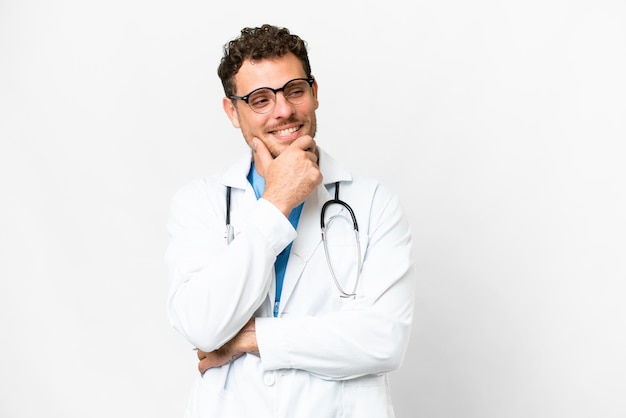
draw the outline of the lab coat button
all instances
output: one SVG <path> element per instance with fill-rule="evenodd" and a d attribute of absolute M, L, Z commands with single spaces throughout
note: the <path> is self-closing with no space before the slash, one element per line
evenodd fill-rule
<path fill-rule="evenodd" d="M 264 383 L 268 386 L 270 386 L 274 384 L 275 382 L 275 373 L 273 372 L 266 372 L 264 375 Z"/>

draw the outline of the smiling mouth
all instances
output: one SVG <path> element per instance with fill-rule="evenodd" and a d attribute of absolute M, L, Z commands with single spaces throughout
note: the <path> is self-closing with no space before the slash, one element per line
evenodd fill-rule
<path fill-rule="evenodd" d="M 296 126 L 296 127 L 289 128 L 270 132 L 271 134 L 279 136 L 286 136 L 292 134 L 300 129 L 300 126 Z"/>

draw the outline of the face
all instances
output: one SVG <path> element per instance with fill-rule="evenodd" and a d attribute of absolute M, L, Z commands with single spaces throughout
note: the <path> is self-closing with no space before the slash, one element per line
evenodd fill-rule
<path fill-rule="evenodd" d="M 223 101 L 224 110 L 235 128 L 239 128 L 250 147 L 254 137 L 262 140 L 274 157 L 278 155 L 297 138 L 306 135 L 315 136 L 316 128 L 316 118 L 315 111 L 318 107 L 317 92 L 317 83 L 313 82 L 312 90 L 313 97 L 303 104 L 295 105 L 289 103 L 281 92 L 277 93 L 275 106 L 269 113 L 263 114 L 255 113 L 243 100 L 237 100 L 235 106 L 230 99 L 225 97 Z M 306 77 L 301 62 L 294 54 L 290 53 L 278 58 L 255 61 L 246 60 L 234 78 L 236 89 L 236 95 L 243 96 L 258 88 L 264 87 L 279 88 L 292 79 Z"/>

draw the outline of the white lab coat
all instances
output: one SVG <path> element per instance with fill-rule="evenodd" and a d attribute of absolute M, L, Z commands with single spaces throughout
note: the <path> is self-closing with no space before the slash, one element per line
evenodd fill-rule
<path fill-rule="evenodd" d="M 215 350 L 231 339 L 252 316 L 256 316 L 256 333 L 260 356 L 248 354 L 225 366 L 209 370 L 195 382 L 186 416 L 196 418 L 334 417 L 381 418 L 394 416 L 386 373 L 401 365 L 408 341 L 413 313 L 414 287 L 409 226 L 397 199 L 389 190 L 372 180 L 354 178 L 321 149 L 319 165 L 325 180 L 305 202 L 296 232 L 287 219 L 270 202 L 257 198 L 247 179 L 251 158 L 249 154 L 221 176 L 199 179 L 182 188 L 174 195 L 168 228 L 171 240 L 166 255 L 171 284 L 168 302 L 168 312 L 173 326 L 194 346 L 206 351 Z M 363 263 L 358 266 L 353 227 L 347 211 L 336 204 L 329 206 L 326 218 L 339 214 L 328 228 L 328 244 L 334 270 L 344 289 L 351 291 L 358 267 L 362 270 L 357 295 L 354 299 L 341 298 L 329 272 L 320 232 L 320 210 L 323 203 L 333 198 L 336 181 L 340 181 L 340 198 L 352 206 L 358 221 Z M 293 243 L 285 275 L 278 319 L 272 316 L 275 293 L 274 264 L 276 257 L 293 239 Z M 225 198 L 227 185 L 232 187 L 231 220 L 235 230 L 235 239 L 227 246 L 225 238 Z"/>

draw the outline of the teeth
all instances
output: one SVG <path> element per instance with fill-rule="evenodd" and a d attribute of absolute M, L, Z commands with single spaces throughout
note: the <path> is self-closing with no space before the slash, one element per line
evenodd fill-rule
<path fill-rule="evenodd" d="M 292 128 L 281 130 L 276 131 L 273 133 L 279 136 L 283 136 L 288 135 L 297 131 L 298 129 L 298 127 L 294 127 Z"/>

